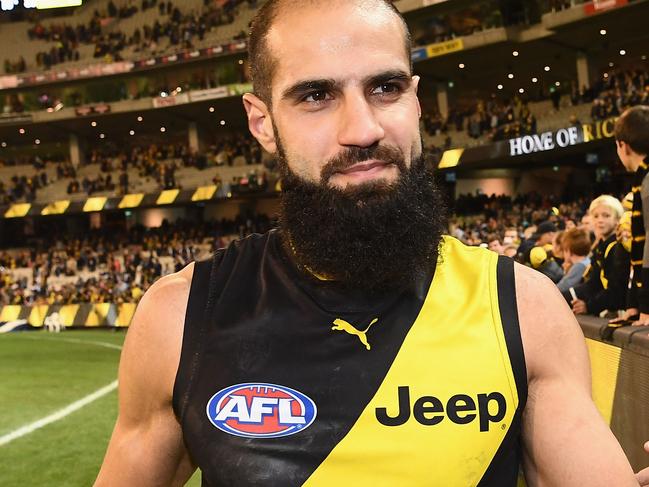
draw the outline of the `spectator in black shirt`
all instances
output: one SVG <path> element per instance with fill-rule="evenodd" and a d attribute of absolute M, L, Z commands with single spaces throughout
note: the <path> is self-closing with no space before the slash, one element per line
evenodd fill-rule
<path fill-rule="evenodd" d="M 596 239 L 596 244 L 592 252 L 591 261 L 591 267 L 587 274 L 585 282 L 563 293 L 564 297 L 570 303 L 575 314 L 585 314 L 598 315 L 605 310 L 614 311 L 625 309 L 626 293 L 630 272 L 630 256 L 621 243 L 616 240 L 616 228 L 624 212 L 622 205 L 619 200 L 609 195 L 602 195 L 594 200 L 590 205 L 589 212 L 592 218 Z M 572 296 L 573 291 L 576 297 Z"/>

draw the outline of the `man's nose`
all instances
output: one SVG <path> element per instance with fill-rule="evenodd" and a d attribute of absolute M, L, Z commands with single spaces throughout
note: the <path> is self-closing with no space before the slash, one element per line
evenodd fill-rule
<path fill-rule="evenodd" d="M 345 146 L 369 147 L 382 140 L 385 134 L 384 130 L 377 117 L 377 114 L 374 108 L 362 94 L 356 94 L 346 97 L 341 107 L 339 124 L 338 141 L 340 145 Z"/>

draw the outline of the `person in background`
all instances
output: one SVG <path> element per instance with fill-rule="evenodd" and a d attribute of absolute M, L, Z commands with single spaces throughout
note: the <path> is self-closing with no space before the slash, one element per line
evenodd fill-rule
<path fill-rule="evenodd" d="M 575 314 L 587 314 L 598 315 L 605 310 L 611 311 L 625 309 L 627 284 L 629 279 L 630 265 L 629 255 L 622 245 L 617 241 L 615 231 L 624 211 L 620 201 L 609 195 L 603 195 L 593 200 L 589 208 L 589 212 L 594 230 L 596 242 L 592 252 L 591 261 L 592 265 L 584 283 L 574 287 L 563 293 L 565 299 L 570 303 Z"/>
<path fill-rule="evenodd" d="M 536 246 L 530 250 L 529 260 L 531 267 L 540 272 L 549 278 L 555 283 L 557 283 L 563 278 L 563 272 L 560 266 L 549 252 L 542 246 Z"/>
<path fill-rule="evenodd" d="M 586 230 L 589 234 L 591 238 L 591 240 L 595 240 L 595 236 L 593 224 L 591 215 L 590 215 L 588 211 L 581 219 L 578 228 Z"/>
<path fill-rule="evenodd" d="M 504 252 L 504 248 L 497 234 L 490 234 L 487 239 L 488 249 L 502 256 Z"/>
<path fill-rule="evenodd" d="M 551 245 L 557 231 L 555 224 L 550 221 L 546 221 L 539 224 L 531 237 L 523 241 L 519 247 L 518 252 L 521 262 L 530 263 L 530 251 L 535 247 L 544 247 L 547 245 Z"/>
<path fill-rule="evenodd" d="M 517 246 L 512 244 L 511 244 L 504 246 L 503 255 L 504 255 L 513 259 L 515 259 L 515 258 L 517 254 Z"/>
<path fill-rule="evenodd" d="M 574 228 L 563 233 L 562 248 L 564 259 L 564 266 L 565 276 L 556 284 L 561 292 L 565 292 L 581 283 L 584 276 L 590 265 L 590 260 L 589 256 L 591 245 L 590 236 L 585 230 Z"/>
<path fill-rule="evenodd" d="M 503 245 L 513 245 L 517 247 L 520 245 L 520 238 L 517 229 L 514 227 L 509 227 L 505 229 L 503 241 Z"/>
<path fill-rule="evenodd" d="M 631 228 L 633 239 L 631 250 L 631 262 L 633 270 L 631 286 L 628 292 L 626 310 L 622 319 L 634 321 L 634 325 L 649 326 L 649 234 L 649 185 L 649 106 L 637 106 L 629 109 L 620 116 L 615 125 L 615 136 L 618 156 L 626 170 L 635 174 L 635 181 L 632 191 L 633 195 Z"/>
<path fill-rule="evenodd" d="M 627 252 L 631 252 L 633 239 L 632 232 L 632 211 L 628 210 L 630 211 L 625 211 L 619 223 L 616 233 L 617 240 L 622 244 Z"/>
<path fill-rule="evenodd" d="M 552 243 L 552 256 L 559 266 L 563 268 L 564 260 L 564 253 L 562 244 L 565 231 L 560 231 L 556 233 Z"/>

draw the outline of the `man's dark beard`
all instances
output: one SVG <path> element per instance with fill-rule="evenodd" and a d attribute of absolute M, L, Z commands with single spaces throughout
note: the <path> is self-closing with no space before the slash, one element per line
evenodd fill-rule
<path fill-rule="evenodd" d="M 441 238 L 447 227 L 447 212 L 434 182 L 432 172 L 425 167 L 423 156 L 412 161 L 411 167 L 407 168 L 401 151 L 393 147 L 350 148 L 332 160 L 323 168 L 320 185 L 305 181 L 290 170 L 283 148 L 279 142 L 278 163 L 282 176 L 282 192 L 280 204 L 280 226 L 285 245 L 304 269 L 337 282 L 348 288 L 372 291 L 384 291 L 403 288 L 432 273 L 436 266 Z M 374 159 L 397 165 L 400 171 L 399 180 L 390 184 L 381 181 L 361 184 L 341 189 L 330 186 L 329 180 L 335 173 L 356 163 Z"/>

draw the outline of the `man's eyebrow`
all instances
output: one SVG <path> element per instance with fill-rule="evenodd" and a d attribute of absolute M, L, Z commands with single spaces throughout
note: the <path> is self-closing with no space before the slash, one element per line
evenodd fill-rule
<path fill-rule="evenodd" d="M 337 85 L 336 81 L 332 79 L 317 79 L 313 80 L 309 80 L 299 81 L 283 91 L 282 95 L 282 99 L 293 99 L 293 100 L 301 98 L 305 94 L 315 91 L 331 91 L 335 89 Z"/>
<path fill-rule="evenodd" d="M 364 79 L 363 83 L 367 86 L 372 86 L 391 81 L 405 81 L 410 82 L 412 79 L 412 75 L 406 71 L 398 69 L 385 71 L 374 75 L 369 76 Z"/>

